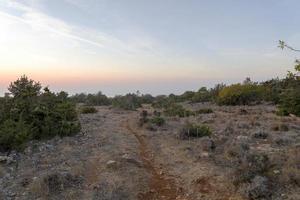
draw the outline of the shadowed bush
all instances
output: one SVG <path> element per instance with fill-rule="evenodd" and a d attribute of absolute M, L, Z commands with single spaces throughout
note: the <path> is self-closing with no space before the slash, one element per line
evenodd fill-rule
<path fill-rule="evenodd" d="M 80 108 L 80 112 L 83 114 L 97 113 L 99 111 L 94 107 L 88 106 L 84 106 Z"/>
<path fill-rule="evenodd" d="M 300 80 L 298 83 L 299 85 L 291 88 L 287 89 L 282 93 L 279 105 L 279 110 L 278 110 L 277 114 L 282 116 L 286 116 L 290 114 L 293 114 L 300 117 Z"/>

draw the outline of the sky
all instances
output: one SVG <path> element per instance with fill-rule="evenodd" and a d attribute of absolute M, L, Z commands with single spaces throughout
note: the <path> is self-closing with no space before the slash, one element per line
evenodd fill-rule
<path fill-rule="evenodd" d="M 73 94 L 79 92 L 88 92 L 93 93 L 100 91 L 110 96 L 138 91 L 142 93 L 160 94 L 181 93 L 187 90 L 196 90 L 203 86 L 210 87 L 217 83 L 223 82 L 228 84 L 241 81 L 247 77 L 251 77 L 255 81 L 261 81 L 276 77 L 284 77 L 288 69 L 292 70 L 297 54 L 287 51 L 283 51 L 277 47 L 278 40 L 283 40 L 293 46 L 300 48 L 300 28 L 299 24 L 300 16 L 300 1 L 295 0 L 150 0 L 15 0 L 0 0 L 0 95 L 6 92 L 8 84 L 24 74 L 55 91 L 63 90 Z"/>

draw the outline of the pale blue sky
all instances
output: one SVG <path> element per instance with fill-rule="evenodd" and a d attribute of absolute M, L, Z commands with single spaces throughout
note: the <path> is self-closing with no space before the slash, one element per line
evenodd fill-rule
<path fill-rule="evenodd" d="M 144 93 L 160 94 L 165 93 L 178 93 L 188 90 L 194 90 L 204 86 L 212 86 L 219 81 L 229 83 L 240 81 L 249 76 L 258 81 L 278 76 L 283 77 L 287 70 L 292 70 L 293 62 L 297 55 L 291 52 L 283 52 L 277 48 L 277 41 L 281 39 L 296 47 L 300 47 L 300 29 L 299 25 L 300 15 L 299 11 L 300 2 L 295 0 L 214 0 L 103 0 L 0 0 L 0 93 L 4 92 L 8 83 L 24 73 L 33 78 L 38 80 L 56 90 L 66 90 L 71 93 L 83 91 L 94 92 L 100 90 L 109 95 L 119 94 L 139 90 Z"/>

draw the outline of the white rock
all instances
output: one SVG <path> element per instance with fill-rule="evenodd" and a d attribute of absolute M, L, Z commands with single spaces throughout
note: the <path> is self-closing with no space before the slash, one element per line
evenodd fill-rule
<path fill-rule="evenodd" d="M 106 164 L 108 168 L 115 168 L 117 166 L 117 162 L 113 160 L 109 160 L 109 162 L 108 160 Z"/>

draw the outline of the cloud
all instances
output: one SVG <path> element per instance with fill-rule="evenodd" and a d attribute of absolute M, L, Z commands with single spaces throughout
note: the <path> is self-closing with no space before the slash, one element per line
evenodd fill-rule
<path fill-rule="evenodd" d="M 6 1 L 6 7 L 11 8 L 22 12 L 21 16 L 17 16 L 3 12 L 0 13 L 2 15 L 26 24 L 32 27 L 32 29 L 36 30 L 40 30 L 41 29 L 48 32 L 57 34 L 58 35 L 74 40 L 92 45 L 100 48 L 104 47 L 103 43 L 100 41 L 96 41 L 86 38 L 83 37 L 78 34 L 74 34 L 79 28 L 70 25 L 66 23 L 62 20 L 52 17 L 41 12 L 35 9 L 18 2 L 14 1 Z"/>
<path fill-rule="evenodd" d="M 85 27 L 80 27 L 69 24 L 62 20 L 48 15 L 33 7 L 20 3 L 16 1 L 7 0 L 0 4 L 0 15 L 24 23 L 28 25 L 34 30 L 39 31 L 39 30 L 54 34 L 82 43 L 93 46 L 98 48 L 102 48 L 116 53 L 131 54 L 131 55 L 147 53 L 153 53 L 155 48 L 153 47 L 159 44 L 155 43 L 153 39 L 143 36 L 138 36 L 133 39 L 128 39 L 127 41 L 123 41 L 117 38 L 102 31 L 92 29 Z M 10 13 L 3 11 L 1 13 L 1 7 L 11 9 L 22 13 L 19 15 L 14 15 Z"/>

